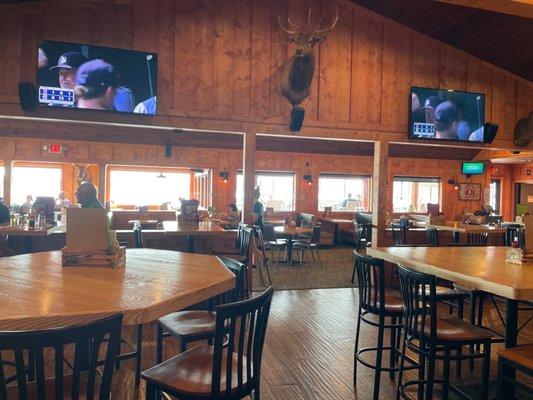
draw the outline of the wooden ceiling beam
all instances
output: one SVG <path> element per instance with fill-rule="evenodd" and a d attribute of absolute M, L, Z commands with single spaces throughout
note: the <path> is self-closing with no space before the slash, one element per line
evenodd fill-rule
<path fill-rule="evenodd" d="M 444 3 L 468 7 L 505 14 L 528 18 L 533 19 L 533 0 L 434 0 Z"/>

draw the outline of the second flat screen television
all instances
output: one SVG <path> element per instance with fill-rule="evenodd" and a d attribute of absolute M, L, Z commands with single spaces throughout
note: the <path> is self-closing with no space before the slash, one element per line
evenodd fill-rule
<path fill-rule="evenodd" d="M 483 130 L 484 120 L 485 99 L 484 94 L 431 88 L 412 87 L 410 101 L 409 137 L 419 139 L 451 140 L 460 141 L 483 142 L 484 134 Z"/>
<path fill-rule="evenodd" d="M 88 45 L 50 41 L 41 41 L 39 45 L 37 78 L 39 102 L 40 106 L 114 111 L 118 112 L 157 115 L 157 53 L 152 53 Z"/>

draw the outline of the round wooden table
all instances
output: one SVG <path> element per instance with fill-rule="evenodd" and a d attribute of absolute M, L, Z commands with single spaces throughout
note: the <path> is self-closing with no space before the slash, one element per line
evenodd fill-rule
<path fill-rule="evenodd" d="M 234 288 L 235 277 L 216 256 L 151 249 L 127 249 L 126 267 L 117 269 L 77 267 L 61 267 L 61 251 L 36 253 L 0 258 L 0 330 L 32 330 L 83 323 L 119 312 L 123 313 L 123 325 L 133 325 L 150 322 L 171 312 L 179 310 Z"/>

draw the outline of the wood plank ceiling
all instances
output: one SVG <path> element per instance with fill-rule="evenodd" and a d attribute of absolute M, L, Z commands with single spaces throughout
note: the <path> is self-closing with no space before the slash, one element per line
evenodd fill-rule
<path fill-rule="evenodd" d="M 363 6 L 375 12 L 427 35 L 473 55 L 527 79 L 533 82 L 533 19 L 440 2 L 427 0 L 351 0 L 357 4 Z"/>

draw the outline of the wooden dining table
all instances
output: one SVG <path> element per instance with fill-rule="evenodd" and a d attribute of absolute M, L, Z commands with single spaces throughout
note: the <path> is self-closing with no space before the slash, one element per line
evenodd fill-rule
<path fill-rule="evenodd" d="M 287 239 L 287 262 L 290 266 L 292 263 L 292 251 L 294 239 L 302 235 L 307 235 L 313 232 L 311 227 L 300 227 L 289 225 L 283 225 L 281 226 L 276 226 L 274 229 L 277 236 L 283 237 Z"/>
<path fill-rule="evenodd" d="M 195 236 L 209 236 L 213 235 L 224 234 L 227 232 L 215 222 L 211 221 L 201 221 L 197 223 L 191 222 L 181 222 L 173 220 L 175 221 L 163 221 L 163 230 L 165 231 L 165 235 L 183 236 L 187 236 L 187 252 L 193 253 L 195 249 Z"/>
<path fill-rule="evenodd" d="M 24 225 L 18 225 L 14 226 L 8 225 L 0 225 L 0 236 L 16 236 L 24 238 L 24 251 L 27 253 L 31 253 L 33 250 L 33 237 L 43 237 L 63 230 L 62 226 L 46 225 L 39 229 L 29 229 Z"/>
<path fill-rule="evenodd" d="M 165 315 L 203 301 L 234 288 L 235 277 L 216 256 L 151 249 L 127 249 L 125 268 L 61 267 L 61 252 L 57 251 L 36 253 L 0 258 L 0 330 L 33 330 L 80 324 L 117 313 L 123 313 L 123 325 L 136 325 L 152 322 Z"/>
<path fill-rule="evenodd" d="M 452 233 L 455 244 L 460 242 L 460 234 L 474 234 L 478 233 L 497 234 L 504 234 L 507 232 L 506 228 L 484 225 L 467 224 L 458 222 L 450 221 L 445 222 L 447 223 L 437 224 L 429 224 L 428 227 L 436 228 L 437 230 L 453 232 Z"/>

